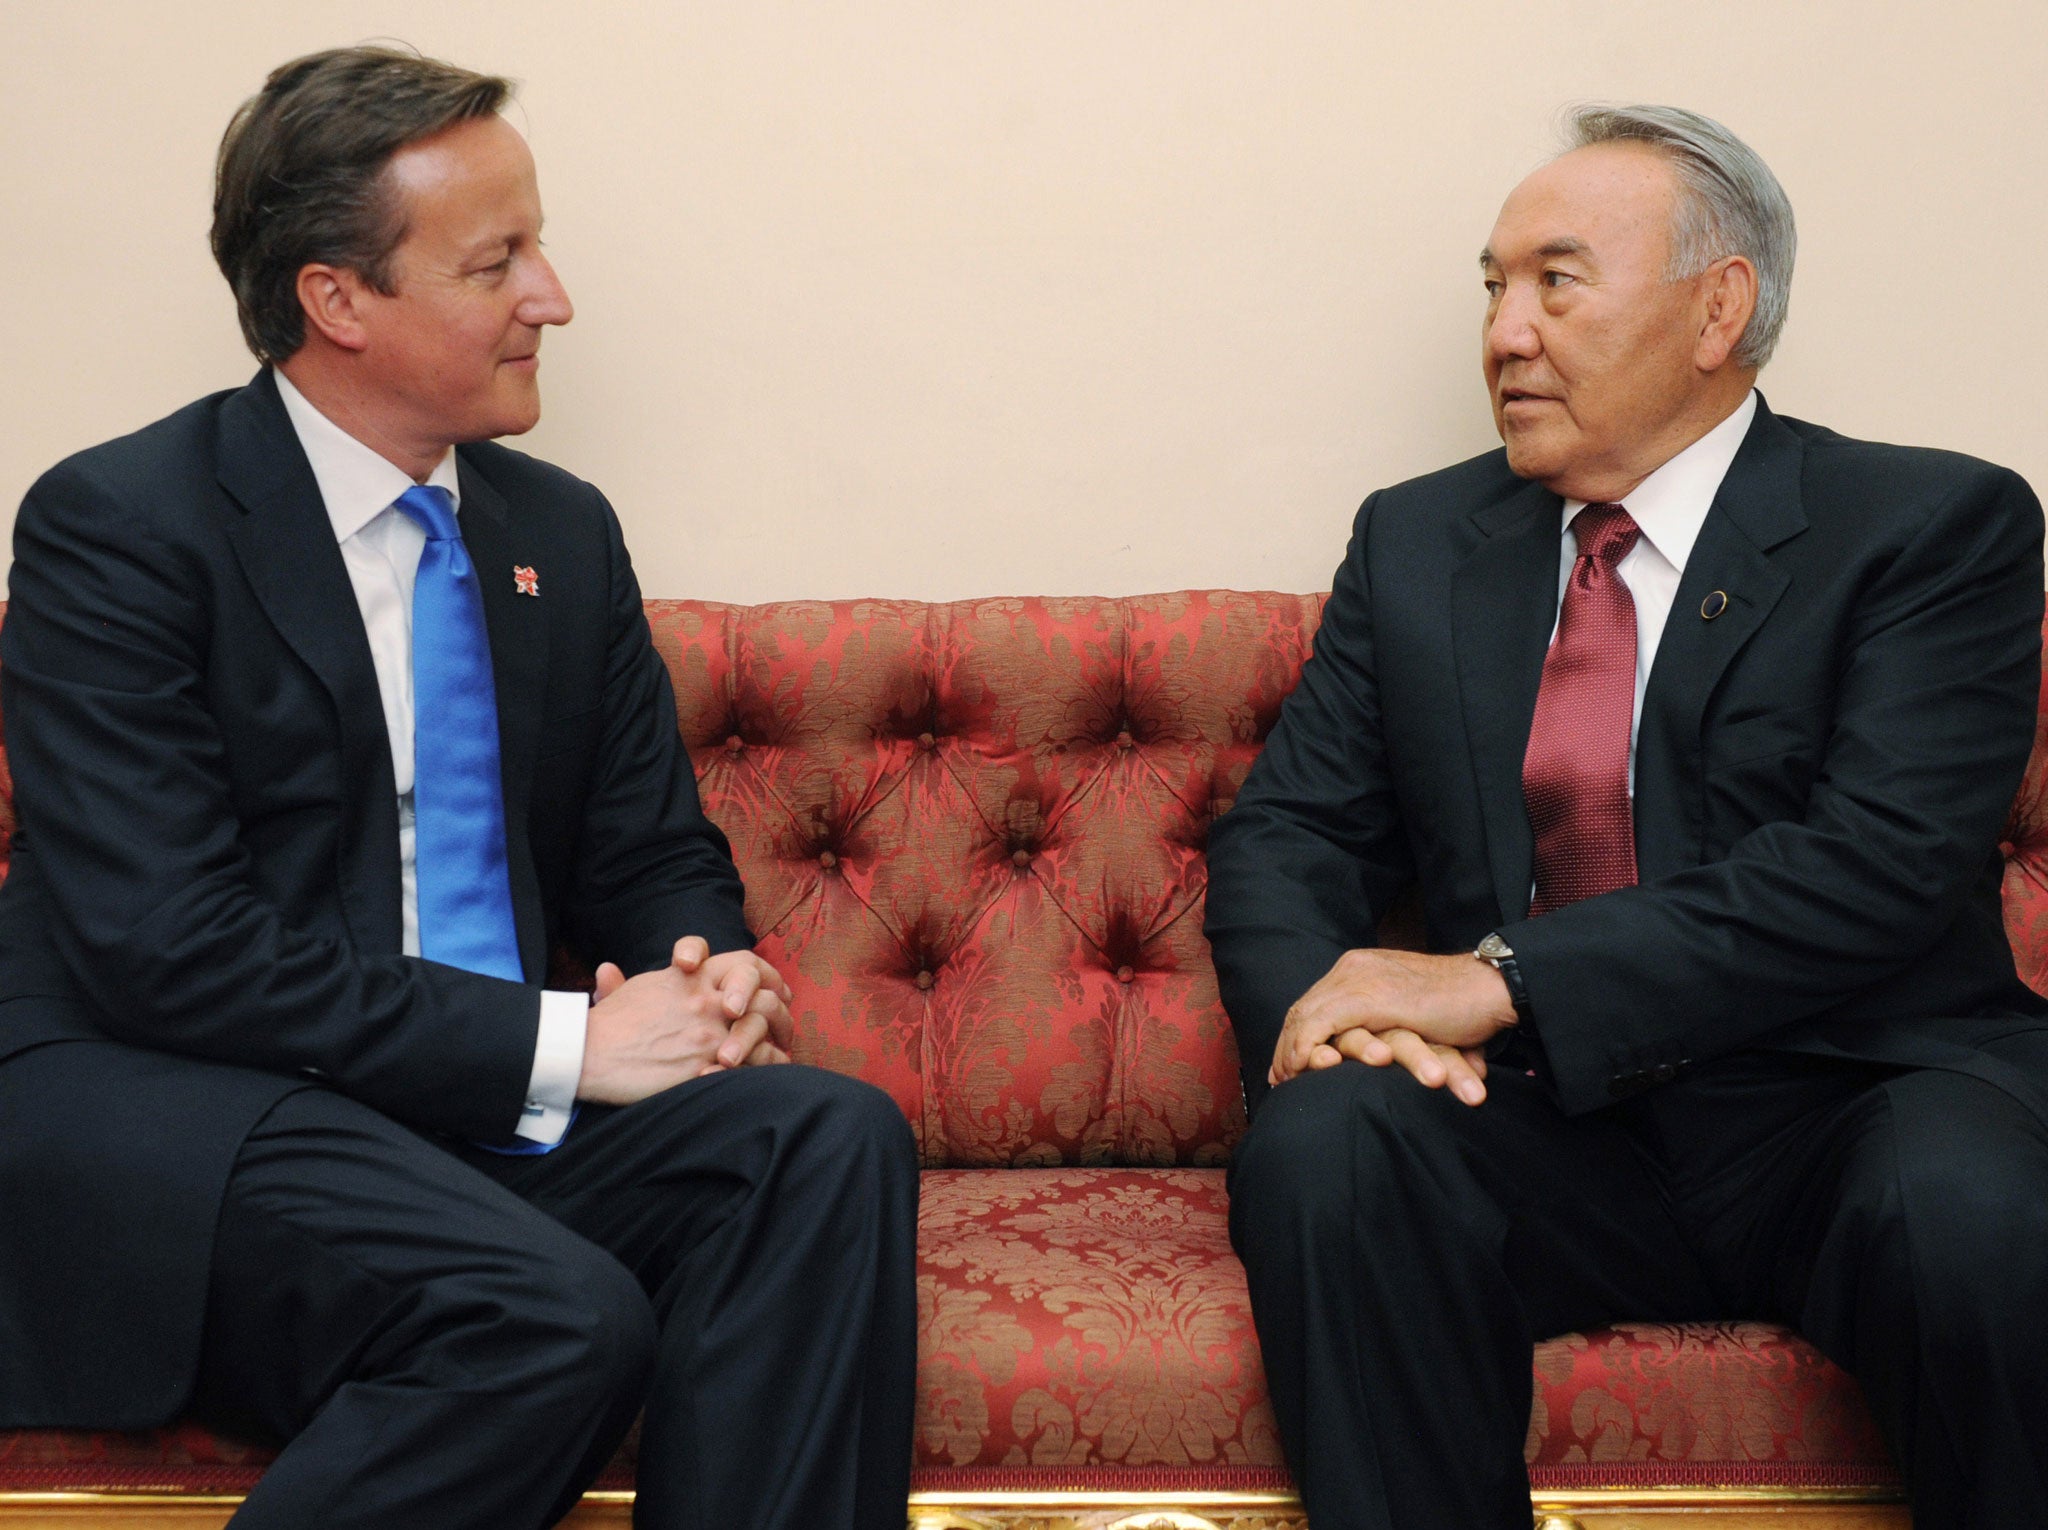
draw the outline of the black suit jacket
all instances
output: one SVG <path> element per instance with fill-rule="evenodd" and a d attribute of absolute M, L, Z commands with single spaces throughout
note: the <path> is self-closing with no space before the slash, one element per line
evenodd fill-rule
<path fill-rule="evenodd" d="M 616 519 L 598 491 L 557 469 L 495 444 L 460 448 L 461 524 L 481 581 L 495 673 L 513 898 L 525 983 L 506 982 L 402 955 L 396 796 L 378 686 L 354 594 L 314 479 L 267 370 L 246 388 L 205 399 L 140 432 L 68 459 L 33 486 L 17 520 L 8 622 L 0 632 L 0 685 L 20 829 L 0 906 L 0 1271 L 0 1423 L 149 1423 L 176 1410 L 192 1371 L 213 1221 L 229 1164 L 248 1127 L 284 1092 L 311 1085 L 337 1088 L 428 1134 L 502 1140 L 518 1122 L 532 1065 L 542 976 L 559 937 L 634 971 L 663 965 L 677 936 L 697 932 L 719 950 L 746 945 L 741 886 L 722 834 L 702 816 L 665 668 L 653 649 Z M 38 1058 L 103 1106 L 84 1112 L 9 1086 L 9 1058 L 76 1040 Z M 515 593 L 513 565 L 537 571 L 539 598 Z"/>
<path fill-rule="evenodd" d="M 1286 1010 L 1346 949 L 1372 944 L 1377 921 L 1406 886 L 1418 883 L 1431 949 L 1461 950 L 1498 929 L 1517 953 L 1553 1086 L 1567 1111 L 1593 1110 L 1738 1048 L 1761 1045 L 1909 1063 L 1968 1063 L 1973 1041 L 2043 1007 L 2017 979 L 2001 922 L 1998 838 L 2035 734 L 2043 615 L 2041 506 L 2012 472 L 1955 454 L 1859 442 L 1772 413 L 1762 402 L 1691 552 L 1647 683 L 1637 745 L 1634 817 L 1640 885 L 1528 919 L 1534 848 L 1519 777 L 1555 613 L 1562 499 L 1511 474 L 1500 451 L 1375 494 L 1361 509 L 1308 665 L 1234 806 L 1211 830 L 1207 928 L 1255 1104 Z M 1712 591 L 1726 593 L 1726 611 L 1708 620 Z"/>

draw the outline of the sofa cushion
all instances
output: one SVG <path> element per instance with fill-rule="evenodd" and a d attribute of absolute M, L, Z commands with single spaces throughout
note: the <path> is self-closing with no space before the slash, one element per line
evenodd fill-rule
<path fill-rule="evenodd" d="M 1533 1485 L 1554 1489 L 1659 1484 L 1669 1486 L 1897 1487 L 1898 1480 L 1853 1381 L 1804 1340 L 1775 1325 L 1750 1322 L 1666 1324 L 1629 1323 L 1549 1340 L 1536 1348 L 1534 1400 L 1526 1449 Z"/>
<path fill-rule="evenodd" d="M 1006 1172 L 937 1171 L 924 1176 L 919 1245 L 920 1356 L 915 1461 L 922 1467 L 1282 1465 L 1253 1331 L 1243 1272 L 1229 1247 L 1223 1174 L 1203 1170 L 1061 1169 Z"/>
<path fill-rule="evenodd" d="M 1224 1490 L 1286 1480 L 1255 1338 L 1242 1267 L 1230 1251 L 1223 1174 L 1205 1170 L 1069 1169 L 1002 1173 L 939 1171 L 925 1175 L 919 1227 L 920 1367 L 915 1459 L 922 1480 L 962 1491 L 1019 1483 L 1018 1468 L 1050 1469 L 1075 1486 Z M 1540 1344 L 1527 1452 L 1534 1483 L 1553 1489 L 1658 1481 L 1676 1485 L 1895 1486 L 1896 1478 L 1850 1379 L 1800 1338 L 1770 1324 L 1629 1324 Z"/>

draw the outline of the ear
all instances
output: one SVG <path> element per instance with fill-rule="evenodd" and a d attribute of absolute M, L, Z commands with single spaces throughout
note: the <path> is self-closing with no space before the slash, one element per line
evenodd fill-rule
<path fill-rule="evenodd" d="M 321 263 L 310 263 L 300 269 L 296 279 L 296 293 L 311 333 L 315 332 L 340 349 L 357 352 L 366 348 L 370 340 L 363 313 L 371 289 L 354 270 Z"/>
<path fill-rule="evenodd" d="M 1703 372 L 1716 372 L 1727 364 L 1743 336 L 1756 307 L 1757 285 L 1754 267 L 1745 256 L 1725 256 L 1711 265 L 1700 275 L 1700 325 L 1695 354 L 1695 365 Z"/>

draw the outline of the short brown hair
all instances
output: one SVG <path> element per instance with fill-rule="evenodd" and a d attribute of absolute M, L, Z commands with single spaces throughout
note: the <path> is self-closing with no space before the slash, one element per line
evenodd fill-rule
<path fill-rule="evenodd" d="M 395 48 L 359 46 L 313 53 L 280 66 L 235 114 L 224 135 L 217 160 L 211 243 L 215 259 L 233 290 L 245 339 L 260 360 L 275 363 L 291 357 L 304 343 L 305 321 L 295 286 L 298 273 L 309 262 L 329 263 L 355 272 L 378 291 L 391 292 L 390 259 L 406 232 L 404 213 L 383 174 L 395 152 L 463 121 L 493 115 L 511 98 L 512 82 Z"/>

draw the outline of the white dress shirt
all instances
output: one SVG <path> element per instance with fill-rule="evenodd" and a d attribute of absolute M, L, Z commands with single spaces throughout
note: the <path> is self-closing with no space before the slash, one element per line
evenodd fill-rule
<path fill-rule="evenodd" d="M 404 955 L 420 955 L 414 812 L 414 709 L 412 655 L 413 592 L 418 563 L 426 541 L 422 528 L 393 503 L 415 482 L 402 470 L 329 420 L 279 371 L 273 372 L 279 393 L 315 477 L 354 590 L 372 656 L 391 749 L 398 808 Z M 567 1127 L 581 1073 L 589 999 L 581 993 L 543 991 L 534 1064 L 517 1136 L 544 1143 L 556 1143 Z M 452 448 L 428 476 L 427 485 L 445 489 L 461 509 L 456 458 Z"/>
<path fill-rule="evenodd" d="M 1699 531 L 1753 419 L 1758 397 L 1753 389 L 1729 417 L 1657 469 L 1621 502 L 1642 532 L 1634 547 L 1615 567 L 1634 601 L 1637 631 L 1636 670 L 1629 754 L 1629 791 L 1633 794 L 1636 743 L 1647 681 L 1682 574 Z M 1587 501 L 1565 500 L 1558 583 L 1560 605 L 1578 552 L 1569 527 Z"/>

